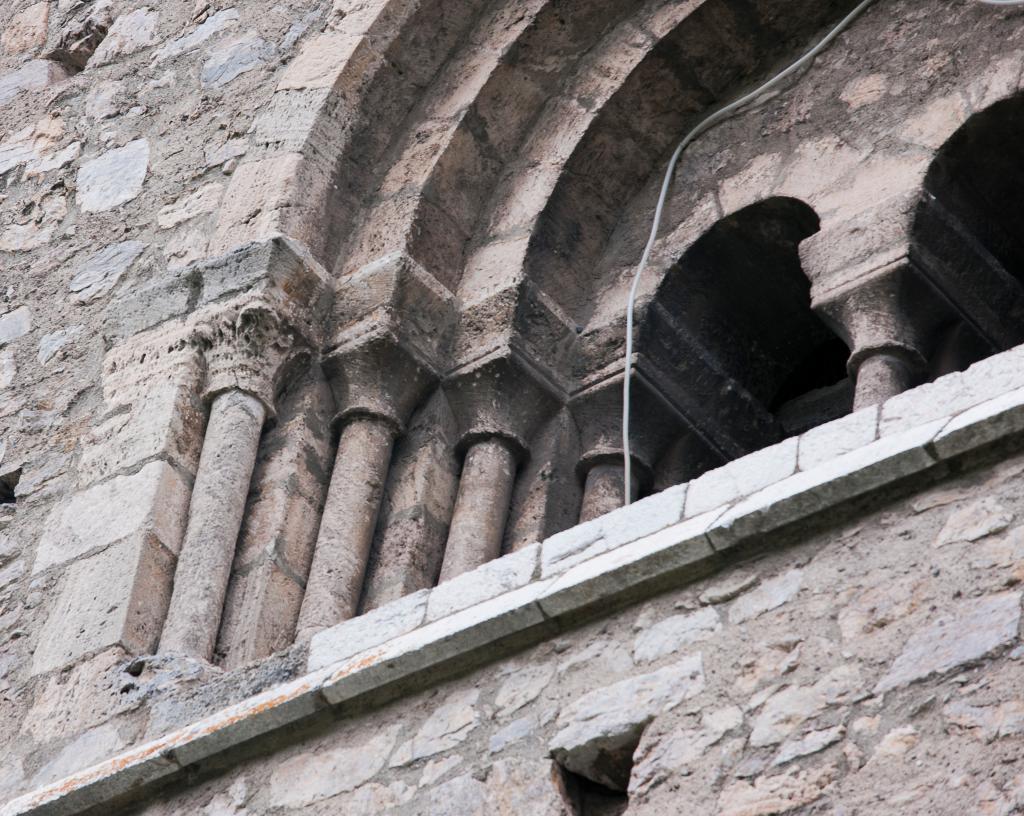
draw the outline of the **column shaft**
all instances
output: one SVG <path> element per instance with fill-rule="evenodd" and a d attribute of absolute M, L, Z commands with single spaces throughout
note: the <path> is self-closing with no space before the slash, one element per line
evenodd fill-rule
<path fill-rule="evenodd" d="M 213 401 L 190 506 L 187 530 L 176 568 L 172 597 L 160 644 L 160 651 L 181 654 L 206 660 L 212 659 L 222 614 L 231 568 L 267 410 L 261 401 L 247 394 L 233 390 L 218 395 Z"/>
<path fill-rule="evenodd" d="M 857 367 L 854 406 L 855 410 L 879 404 L 907 390 L 913 385 L 914 375 L 909 365 L 900 357 L 883 352 L 865 358 Z"/>
<path fill-rule="evenodd" d="M 496 437 L 473 443 L 466 454 L 440 577 L 441 581 L 448 580 L 490 561 L 499 556 L 509 511 L 516 472 L 516 457 L 507 442 Z"/>
<path fill-rule="evenodd" d="M 580 524 L 624 506 L 624 465 L 610 462 L 593 465 L 587 473 L 579 519 Z M 631 499 L 635 500 L 639 492 L 638 480 L 634 474 L 631 480 Z"/>
<path fill-rule="evenodd" d="M 394 425 L 383 418 L 359 414 L 348 420 L 341 433 L 331 481 L 297 627 L 297 640 L 307 639 L 321 630 L 353 617 L 357 611 L 395 437 Z"/>

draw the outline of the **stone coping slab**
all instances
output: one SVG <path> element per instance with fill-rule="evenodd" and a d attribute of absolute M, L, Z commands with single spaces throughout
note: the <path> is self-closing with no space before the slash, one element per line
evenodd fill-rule
<path fill-rule="evenodd" d="M 312 639 L 306 675 L 228 707 L 211 716 L 0 806 L 0 816 L 71 816 L 117 800 L 214 757 L 222 764 L 241 745 L 319 716 L 338 716 L 337 708 L 372 701 L 411 682 L 437 682 L 451 672 L 501 657 L 503 653 L 549 637 L 586 615 L 646 596 L 655 587 L 680 586 L 708 575 L 726 562 L 725 553 L 775 531 L 927 472 L 993 444 L 1024 434 L 1024 347 L 1017 348 L 871 408 L 730 463 L 686 485 L 678 486 L 494 561 L 451 583 L 407 597 L 321 633 Z M 957 409 L 937 416 L 943 404 Z"/>

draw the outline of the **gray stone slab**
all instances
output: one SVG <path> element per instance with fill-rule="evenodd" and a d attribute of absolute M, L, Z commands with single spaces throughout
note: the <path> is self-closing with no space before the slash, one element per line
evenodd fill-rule
<path fill-rule="evenodd" d="M 536 544 L 494 560 L 476 569 L 440 584 L 431 591 L 427 604 L 426 621 L 432 622 L 526 585 L 532 580 L 536 572 L 540 554 L 540 544 Z"/>
<path fill-rule="evenodd" d="M 772 485 L 733 506 L 708 532 L 713 546 L 719 550 L 727 549 L 749 537 L 771 531 L 932 467 L 936 461 L 928 451 L 928 445 L 949 420 L 943 419 L 903 433 L 887 437 Z"/>
<path fill-rule="evenodd" d="M 798 438 L 791 438 L 781 443 L 755 452 L 702 475 L 690 484 L 686 500 L 686 517 L 696 516 L 722 506 L 788 477 L 797 470 Z"/>
<path fill-rule="evenodd" d="M 879 411 L 878 405 L 867 408 L 810 430 L 799 437 L 798 466 L 799 470 L 810 470 L 837 457 L 871 443 L 877 438 L 878 417 Z"/>
<path fill-rule="evenodd" d="M 383 644 L 415 629 L 424 622 L 430 590 L 421 590 L 319 633 L 310 640 L 310 652 L 307 665 L 308 670 L 314 671 L 347 659 L 355 655 Z"/>
<path fill-rule="evenodd" d="M 1013 434 L 1024 432 L 1024 387 L 1002 395 L 967 410 L 952 419 L 934 440 L 934 449 L 941 459 L 953 458 Z"/>
<path fill-rule="evenodd" d="M 714 555 L 705 533 L 721 513 L 720 509 L 682 522 L 579 564 L 555 579 L 540 600 L 541 609 L 550 617 L 562 616 L 624 594 L 657 578 L 697 566 Z"/>

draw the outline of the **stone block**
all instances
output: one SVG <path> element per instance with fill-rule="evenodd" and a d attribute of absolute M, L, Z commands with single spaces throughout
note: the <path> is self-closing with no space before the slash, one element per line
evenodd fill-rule
<path fill-rule="evenodd" d="M 60 582 L 56 599 L 39 634 L 33 657 L 32 674 L 39 674 L 65 666 L 86 655 L 113 646 L 120 646 L 132 654 L 148 653 L 155 649 L 170 595 L 175 558 L 152 534 L 132 537 L 71 565 Z"/>
<path fill-rule="evenodd" d="M 177 554 L 183 534 L 190 492 L 178 473 L 167 462 L 150 462 L 135 474 L 113 478 L 75 494 L 64 504 L 55 508 L 48 518 L 36 555 L 32 572 L 37 573 L 124 540 L 153 539 L 173 554 Z"/>
<path fill-rule="evenodd" d="M 339 667 L 323 685 L 323 694 L 330 704 L 338 704 L 368 692 L 442 666 L 453 672 L 483 649 L 487 649 L 490 657 L 497 656 L 496 648 L 499 643 L 545 624 L 546 620 L 537 602 L 551 583 L 547 581 L 536 581 L 526 586 L 421 627 L 391 641 L 380 648 L 361 653 Z"/>
<path fill-rule="evenodd" d="M 50 60 L 39 59 L 29 61 L 13 72 L 0 76 L 0 107 L 5 106 L 23 92 L 39 91 L 57 84 L 67 79 L 67 73 L 61 66 Z"/>
<path fill-rule="evenodd" d="M 35 3 L 17 14 L 7 23 L 3 32 L 0 36 L 0 50 L 8 54 L 15 54 L 40 48 L 45 44 L 49 21 L 49 0 L 43 0 Z"/>
<path fill-rule="evenodd" d="M 1006 592 L 980 598 L 965 600 L 951 606 L 945 614 L 914 632 L 899 655 L 873 691 L 878 694 L 975 662 L 1017 641 L 1020 624 L 1022 595 L 1018 592 Z"/>
<path fill-rule="evenodd" d="M 553 536 L 543 542 L 541 552 L 541 575 L 545 578 L 560 574 L 582 562 L 632 541 L 638 540 L 677 523 L 682 519 L 687 493 L 687 485 L 678 485 Z"/>
<path fill-rule="evenodd" d="M 1002 395 L 967 410 L 952 419 L 935 438 L 933 445 L 940 459 L 952 458 L 1014 434 L 1024 432 L 1024 387 Z"/>
<path fill-rule="evenodd" d="M 150 150 L 148 140 L 138 139 L 120 148 L 116 148 L 82 164 L 77 177 L 77 199 L 82 212 L 101 212 L 113 209 L 134 199 L 140 194 L 149 168 Z"/>
<path fill-rule="evenodd" d="M 702 564 L 715 555 L 705 534 L 721 513 L 720 509 L 679 523 L 648 536 L 626 544 L 575 566 L 551 581 L 550 586 L 540 598 L 541 609 L 550 617 L 559 617 L 624 595 L 655 580 L 691 569 L 699 573 Z"/>
<path fill-rule="evenodd" d="M 158 40 L 157 30 L 159 23 L 159 12 L 144 7 L 118 17 L 113 24 L 89 61 L 89 67 L 100 66 L 136 52 L 142 49 L 156 44 Z"/>
<path fill-rule="evenodd" d="M 432 622 L 526 585 L 534 578 L 539 559 L 540 545 L 536 544 L 494 560 L 476 569 L 436 586 L 430 593 L 427 605 L 426 622 Z"/>
<path fill-rule="evenodd" d="M 355 655 L 382 645 L 417 628 L 424 622 L 430 590 L 421 590 L 318 633 L 310 640 L 310 652 L 307 665 L 308 670 L 313 671 L 348 659 Z"/>
<path fill-rule="evenodd" d="M 710 540 L 717 550 L 728 549 L 746 538 L 771 531 L 842 503 L 930 468 L 937 462 L 928 451 L 928 446 L 947 421 L 940 420 L 906 432 L 881 439 L 867 446 L 838 457 L 811 470 L 798 473 L 758 492 L 733 506 L 709 531 Z"/>
<path fill-rule="evenodd" d="M 12 342 L 28 333 L 32 327 L 32 316 L 29 307 L 23 306 L 0 315 L 0 347 Z"/>
<path fill-rule="evenodd" d="M 690 483 L 686 498 L 686 516 L 696 516 L 722 506 L 786 478 L 796 472 L 797 462 L 798 438 L 792 438 L 778 444 L 750 454 L 702 475 Z"/>
<path fill-rule="evenodd" d="M 865 409 L 817 427 L 799 436 L 798 469 L 803 471 L 812 469 L 833 459 L 869 444 L 877 439 L 877 430 L 879 409 L 877 405 Z"/>
<path fill-rule="evenodd" d="M 1012 390 L 1024 388 L 1024 346 L 989 357 L 973 365 L 965 371 L 948 375 L 899 395 L 885 402 L 881 409 L 879 435 L 883 437 L 946 416 L 957 414 Z"/>

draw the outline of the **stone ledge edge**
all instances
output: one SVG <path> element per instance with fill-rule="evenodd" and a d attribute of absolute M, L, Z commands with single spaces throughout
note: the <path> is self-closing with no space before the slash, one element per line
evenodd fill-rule
<path fill-rule="evenodd" d="M 1024 432 L 1024 387 L 1019 387 L 953 414 L 874 440 L 807 471 L 797 471 L 768 486 L 702 514 L 686 518 L 683 511 L 684 485 L 654 497 L 672 496 L 676 517 L 656 530 L 600 550 L 546 577 L 539 577 L 545 542 L 529 549 L 537 564 L 525 583 L 433 621 L 422 622 L 354 655 L 345 655 L 301 677 L 229 707 L 203 720 L 15 799 L 0 808 L 0 816 L 70 816 L 80 814 L 182 772 L 187 766 L 224 754 L 250 740 L 276 732 L 334 706 L 353 701 L 532 630 L 540 637 L 556 632 L 561 621 L 666 577 L 682 583 L 707 575 L 726 550 Z M 621 531 L 628 516 L 650 515 L 641 502 L 597 520 L 600 529 Z M 476 571 L 499 588 L 503 558 Z M 593 547 L 603 537 L 580 524 L 581 535 Z M 359 626 L 363 617 L 334 628 Z"/>

